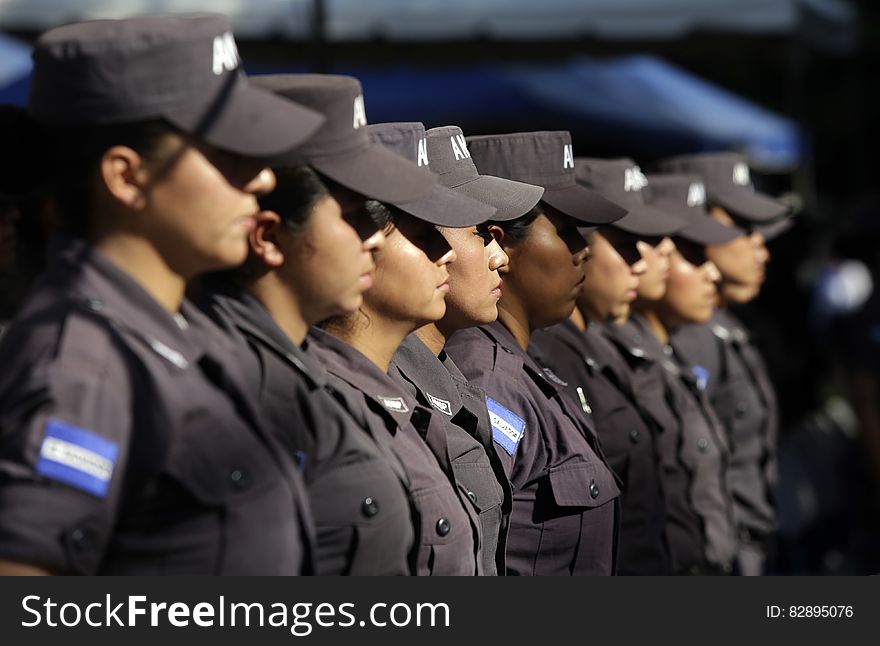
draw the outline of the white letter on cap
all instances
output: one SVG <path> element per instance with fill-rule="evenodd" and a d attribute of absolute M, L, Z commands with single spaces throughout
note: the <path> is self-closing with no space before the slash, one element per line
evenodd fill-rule
<path fill-rule="evenodd" d="M 750 182 L 750 175 L 748 166 L 744 162 L 739 162 L 734 165 L 733 172 L 733 183 L 740 186 L 747 186 Z"/>
<path fill-rule="evenodd" d="M 564 153 L 563 168 L 574 168 L 574 162 L 572 146 L 571 144 L 564 144 Z"/>
<path fill-rule="evenodd" d="M 642 172 L 639 166 L 634 166 L 625 170 L 624 181 L 624 189 L 628 192 L 638 192 L 648 185 L 647 177 Z"/>
<path fill-rule="evenodd" d="M 460 149 L 456 141 L 456 138 L 454 136 L 449 138 L 450 140 L 456 161 L 463 159 L 467 156 L 463 153 Z"/>
<path fill-rule="evenodd" d="M 457 137 L 459 147 L 463 154 L 465 158 L 470 158 L 471 156 L 467 147 L 466 140 L 464 135 L 460 134 L 455 136 Z"/>
<path fill-rule="evenodd" d="M 427 152 L 426 142 L 426 138 L 422 138 L 418 141 L 417 156 L 417 165 L 421 167 L 422 166 L 428 166 L 429 162 Z"/>
<path fill-rule="evenodd" d="M 698 182 L 691 183 L 688 190 L 687 201 L 688 206 L 693 207 L 704 205 L 706 201 L 705 188 L 704 184 Z"/>
<path fill-rule="evenodd" d="M 354 99 L 353 112 L 353 128 L 356 130 L 367 125 L 367 121 L 363 95 L 359 95 Z"/>
<path fill-rule="evenodd" d="M 213 74 L 220 75 L 225 70 L 231 71 L 237 68 L 239 63 L 238 51 L 233 36 L 229 31 L 223 34 L 216 36 L 213 41 Z"/>

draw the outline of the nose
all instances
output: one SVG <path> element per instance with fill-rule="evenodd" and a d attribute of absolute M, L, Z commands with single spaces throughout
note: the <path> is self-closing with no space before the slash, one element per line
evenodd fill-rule
<path fill-rule="evenodd" d="M 457 254 L 454 250 L 450 248 L 447 252 L 442 255 L 437 262 L 437 267 L 443 267 L 454 262 L 457 258 Z"/>
<path fill-rule="evenodd" d="M 271 192 L 276 186 L 277 181 L 274 173 L 269 167 L 263 167 L 245 187 L 244 191 L 257 195 L 265 195 Z"/>
<path fill-rule="evenodd" d="M 585 263 L 589 257 L 590 253 L 590 245 L 586 244 L 583 248 L 572 256 L 574 266 L 579 266 Z"/>
<path fill-rule="evenodd" d="M 713 283 L 719 283 L 721 279 L 721 274 L 716 265 L 711 261 L 707 261 L 702 267 L 704 274 L 709 281 Z"/>
<path fill-rule="evenodd" d="M 646 272 L 647 268 L 647 263 L 644 259 L 640 259 L 631 265 L 631 273 L 635 276 L 640 276 Z"/>
<path fill-rule="evenodd" d="M 668 237 L 664 237 L 661 241 L 657 246 L 657 252 L 663 256 L 670 256 L 676 248 L 674 243 L 672 239 Z"/>
<path fill-rule="evenodd" d="M 509 265 L 509 257 L 496 243 L 493 248 L 489 260 L 489 267 L 490 271 L 496 271 L 505 268 Z"/>
<path fill-rule="evenodd" d="M 377 229 L 374 233 L 362 241 L 362 250 L 373 254 L 377 253 L 383 249 L 385 244 L 386 238 L 382 229 Z"/>

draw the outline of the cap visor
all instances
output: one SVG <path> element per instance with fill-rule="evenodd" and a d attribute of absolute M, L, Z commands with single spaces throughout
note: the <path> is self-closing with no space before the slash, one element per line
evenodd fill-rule
<path fill-rule="evenodd" d="M 627 206 L 629 210 L 626 216 L 615 222 L 613 226 L 622 230 L 636 235 L 647 236 L 660 236 L 671 235 L 683 229 L 687 225 L 686 221 L 668 214 L 658 209 L 643 204 Z"/>
<path fill-rule="evenodd" d="M 482 202 L 469 198 L 441 185 L 436 184 L 433 189 L 427 196 L 410 201 L 392 203 L 399 209 L 419 219 L 438 226 L 458 228 L 473 226 L 487 221 L 494 218 L 496 209 Z"/>
<path fill-rule="evenodd" d="M 777 222 L 767 225 L 757 227 L 757 231 L 761 233 L 765 240 L 770 241 L 793 227 L 794 221 L 792 217 L 785 217 Z"/>
<path fill-rule="evenodd" d="M 618 221 L 626 215 L 627 210 L 611 202 L 596 192 L 580 185 L 573 185 L 560 189 L 546 189 L 541 199 L 548 204 L 564 214 L 588 225 L 597 225 L 608 224 Z"/>
<path fill-rule="evenodd" d="M 496 212 L 491 219 L 498 222 L 513 220 L 525 214 L 537 205 L 544 193 L 544 189 L 538 186 L 488 175 L 482 175 L 472 181 L 456 186 L 453 190 L 470 198 L 487 204 L 495 208 Z"/>
<path fill-rule="evenodd" d="M 736 227 L 726 226 L 718 222 L 708 215 L 692 215 L 687 218 L 687 223 L 685 227 L 677 232 L 677 235 L 687 240 L 703 245 L 713 245 L 724 244 L 744 235 L 743 231 Z"/>
<path fill-rule="evenodd" d="M 172 111 L 164 115 L 167 120 L 187 133 L 222 149 L 243 155 L 262 158 L 272 157 L 291 150 L 306 141 L 323 124 L 325 117 L 319 113 L 262 89 L 249 85 L 243 77 L 230 75 L 231 82 L 227 89 L 208 105 L 186 110 Z"/>
<path fill-rule="evenodd" d="M 712 194 L 710 196 L 711 201 L 715 202 L 734 215 L 751 222 L 764 223 L 772 221 L 788 213 L 789 208 L 786 204 L 747 189 L 741 189 Z"/>
<path fill-rule="evenodd" d="M 401 202 L 407 202 L 428 196 L 437 184 L 434 176 L 419 167 L 414 163 L 390 151 L 379 144 L 371 143 L 364 147 L 338 154 L 307 157 L 307 163 L 340 184 L 373 199 L 397 205 Z"/>

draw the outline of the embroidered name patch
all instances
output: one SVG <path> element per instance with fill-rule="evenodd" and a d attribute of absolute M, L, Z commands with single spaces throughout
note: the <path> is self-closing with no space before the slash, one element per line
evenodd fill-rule
<path fill-rule="evenodd" d="M 515 453 L 517 447 L 524 434 L 525 421 L 508 409 L 490 397 L 486 397 L 487 406 L 491 423 L 493 440 L 498 444 L 511 456 Z"/>
<path fill-rule="evenodd" d="M 402 397 L 388 397 L 378 396 L 379 401 L 390 411 L 402 413 L 409 412 L 409 409 Z"/>
<path fill-rule="evenodd" d="M 451 404 L 449 401 L 438 398 L 428 393 L 424 393 L 433 407 L 445 415 L 452 416 L 452 411 Z"/>
<path fill-rule="evenodd" d="M 117 458 L 119 449 L 118 444 L 85 429 L 50 418 L 46 425 L 45 434 L 36 466 L 36 471 L 43 476 L 60 481 L 101 498 L 106 496 Z"/>

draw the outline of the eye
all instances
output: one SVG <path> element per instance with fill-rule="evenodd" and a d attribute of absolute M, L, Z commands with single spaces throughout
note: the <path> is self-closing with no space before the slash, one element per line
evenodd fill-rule
<path fill-rule="evenodd" d="M 487 246 L 493 241 L 494 237 L 487 227 L 484 225 L 479 225 L 474 229 L 473 235 L 482 239 L 484 246 Z"/>

